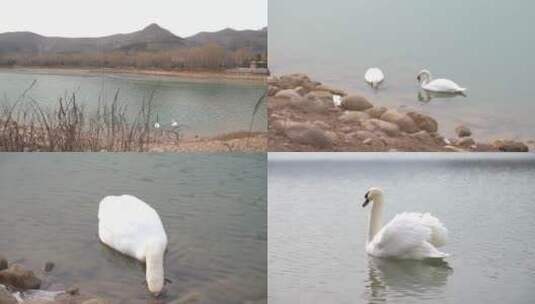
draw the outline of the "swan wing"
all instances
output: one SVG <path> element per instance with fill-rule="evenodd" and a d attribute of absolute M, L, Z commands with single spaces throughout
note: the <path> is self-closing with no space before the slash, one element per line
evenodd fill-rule
<path fill-rule="evenodd" d="M 106 197 L 100 202 L 98 215 L 99 223 L 99 237 L 103 243 L 120 252 L 135 258 L 141 261 L 145 260 L 145 246 L 148 241 L 152 242 L 157 241 L 167 245 L 167 237 L 160 218 L 154 209 L 136 197 L 129 195 L 123 195 L 121 196 L 110 196 Z"/>
<path fill-rule="evenodd" d="M 438 247 L 444 246 L 447 242 L 448 238 L 448 231 L 447 229 L 438 218 L 435 217 L 428 213 L 420 214 L 416 213 L 420 218 L 421 223 L 427 227 L 431 229 L 431 234 L 428 240 L 433 246 Z"/>
<path fill-rule="evenodd" d="M 463 92 L 467 89 L 459 87 L 459 85 L 452 81 L 448 79 L 435 79 L 424 85 L 422 87 L 426 90 L 434 92 L 438 92 L 455 93 Z"/>
<path fill-rule="evenodd" d="M 383 257 L 389 257 L 414 259 L 431 258 L 442 258 L 448 255 L 441 252 L 436 249 L 434 243 L 440 244 L 440 242 L 445 243 L 445 239 L 444 232 L 447 236 L 447 231 L 439 220 L 428 214 L 414 213 L 402 213 L 395 216 L 374 238 L 368 246 L 368 251 L 373 255 Z"/>

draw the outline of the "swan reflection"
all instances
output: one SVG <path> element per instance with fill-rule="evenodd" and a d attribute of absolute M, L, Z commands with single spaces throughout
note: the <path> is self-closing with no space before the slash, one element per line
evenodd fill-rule
<path fill-rule="evenodd" d="M 467 96 L 466 94 L 462 92 L 458 93 L 451 93 L 437 92 L 433 92 L 422 90 L 424 91 L 419 91 L 417 97 L 419 102 L 428 103 L 433 99 L 452 99 L 459 96 L 465 97 Z"/>
<path fill-rule="evenodd" d="M 369 257 L 368 266 L 368 278 L 366 281 L 366 290 L 368 303 L 386 303 L 388 298 L 399 296 L 407 296 L 420 298 L 439 293 L 447 283 L 449 276 L 453 273 L 453 269 L 443 260 L 432 259 L 420 261 L 408 260 L 400 260 L 384 259 Z"/>

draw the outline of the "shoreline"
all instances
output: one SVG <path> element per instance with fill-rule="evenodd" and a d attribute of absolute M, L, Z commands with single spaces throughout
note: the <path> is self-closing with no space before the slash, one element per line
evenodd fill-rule
<path fill-rule="evenodd" d="M 274 152 L 294 151 L 323 151 L 372 152 L 516 152 L 529 152 L 528 143 L 533 151 L 535 142 L 531 141 L 521 142 L 508 139 L 497 139 L 492 142 L 475 140 L 471 130 L 463 125 L 458 125 L 453 131 L 456 136 L 448 138 L 439 133 L 439 125 L 435 118 L 417 111 L 402 110 L 392 106 L 377 104 L 361 94 L 355 93 L 348 94 L 344 90 L 326 85 L 312 79 L 307 74 L 289 74 L 278 77 L 272 76 L 268 78 L 268 118 L 269 150 Z M 339 95 L 339 104 L 335 105 L 332 98 Z"/>
<path fill-rule="evenodd" d="M 151 69 L 119 68 L 102 68 L 80 67 L 55 67 L 33 66 L 16 66 L 12 67 L 0 67 L 0 71 L 10 71 L 31 73 L 44 74 L 69 75 L 80 76 L 104 74 L 130 75 L 139 76 L 147 76 L 185 78 L 204 80 L 217 80 L 240 81 L 245 81 L 262 84 L 266 82 L 268 75 L 255 74 L 251 73 L 242 73 L 226 71 L 204 70 L 173 70 Z"/>

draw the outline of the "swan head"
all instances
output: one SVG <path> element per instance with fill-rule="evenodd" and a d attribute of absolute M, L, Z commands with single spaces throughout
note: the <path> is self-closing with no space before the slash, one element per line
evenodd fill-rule
<path fill-rule="evenodd" d="M 366 192 L 366 193 L 364 197 L 365 199 L 364 204 L 363 202 L 362 207 L 366 207 L 369 203 L 371 201 L 375 201 L 379 199 L 382 199 L 383 195 L 383 190 L 379 188 L 373 187 Z"/>
<path fill-rule="evenodd" d="M 148 242 L 146 249 L 146 279 L 149 291 L 155 296 L 157 297 L 161 294 L 165 284 L 164 269 L 164 261 L 165 245 L 160 242 Z"/>
<path fill-rule="evenodd" d="M 426 82 L 432 79 L 432 77 L 430 71 L 423 69 L 417 75 L 417 79 L 419 83 Z"/>

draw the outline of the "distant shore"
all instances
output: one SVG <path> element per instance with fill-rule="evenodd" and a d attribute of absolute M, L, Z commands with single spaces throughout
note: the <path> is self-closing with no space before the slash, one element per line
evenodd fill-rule
<path fill-rule="evenodd" d="M 17 71 L 31 73 L 69 75 L 80 76 L 104 74 L 110 74 L 148 76 L 158 76 L 206 80 L 212 80 L 249 81 L 257 83 L 265 83 L 268 76 L 260 74 L 234 72 L 227 70 L 174 70 L 152 69 L 120 68 L 105 68 L 83 67 L 55 67 L 33 66 L 15 66 L 11 67 L 0 67 L 0 71 Z"/>

